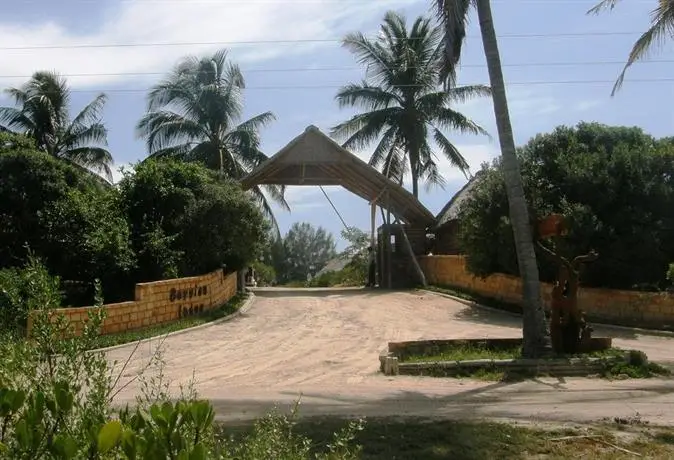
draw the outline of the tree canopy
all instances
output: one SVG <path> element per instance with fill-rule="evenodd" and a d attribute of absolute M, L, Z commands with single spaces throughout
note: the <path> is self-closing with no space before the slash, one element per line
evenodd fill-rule
<path fill-rule="evenodd" d="M 656 139 L 636 127 L 612 127 L 594 123 L 581 123 L 574 127 L 559 127 L 551 133 L 536 136 L 518 151 L 527 196 L 531 197 L 531 213 L 538 218 L 554 213 L 564 214 L 570 222 L 570 233 L 564 240 L 563 252 L 570 256 L 584 254 L 593 248 L 600 254 L 599 259 L 586 267 L 582 280 L 585 285 L 615 288 L 664 287 L 668 264 L 674 260 L 674 145 L 672 138 Z M 484 172 L 473 192 L 460 211 L 460 241 L 468 257 L 468 266 L 471 271 L 482 276 L 497 272 L 518 274 L 502 174 L 498 160 L 482 168 Z M 539 257 L 543 278 L 551 279 L 555 270 L 545 258 Z"/>
<path fill-rule="evenodd" d="M 309 274 L 313 275 L 321 269 L 330 260 L 337 256 L 336 247 L 333 235 L 321 227 L 315 227 L 307 222 L 295 222 L 281 240 L 277 240 L 270 246 L 269 250 L 273 263 L 277 278 L 280 283 L 297 282 L 305 282 Z"/>

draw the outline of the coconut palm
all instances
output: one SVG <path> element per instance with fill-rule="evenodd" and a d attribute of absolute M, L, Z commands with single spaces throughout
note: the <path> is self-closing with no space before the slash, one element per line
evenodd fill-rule
<path fill-rule="evenodd" d="M 442 73 L 442 78 L 449 83 L 455 81 L 461 51 L 466 35 L 466 27 L 472 7 L 477 9 L 484 51 L 486 59 L 493 96 L 494 109 L 502 158 L 502 165 L 508 198 L 510 219 L 514 234 L 519 269 L 523 284 L 523 354 L 528 357 L 534 357 L 549 350 L 550 343 L 541 296 L 538 267 L 530 223 L 527 203 L 515 150 L 514 137 L 508 109 L 506 91 L 492 14 L 490 0 L 433 0 L 444 27 L 444 53 L 445 63 Z"/>
<path fill-rule="evenodd" d="M 652 46 L 657 42 L 661 43 L 667 38 L 674 38 L 674 0 L 657 0 L 657 5 L 651 14 L 651 27 L 639 37 L 633 46 L 627 61 L 614 86 L 612 92 L 612 97 L 623 84 L 627 69 L 636 62 L 646 57 Z M 620 0 L 603 0 L 587 12 L 590 14 L 597 14 L 605 10 L 612 10 Z"/>
<path fill-rule="evenodd" d="M 450 87 L 446 92 L 438 85 L 442 61 L 442 30 L 432 24 L 430 18 L 418 17 L 408 31 L 404 17 L 394 12 L 388 12 L 384 18 L 379 37 L 371 40 L 360 33 L 348 34 L 343 41 L 343 46 L 356 55 L 358 62 L 366 66 L 369 78 L 359 83 L 352 83 L 341 88 L 336 97 L 340 107 L 359 107 L 365 111 L 332 128 L 332 134 L 344 142 L 344 148 L 360 149 L 380 139 L 370 159 L 370 164 L 400 182 L 406 172 L 410 171 L 413 195 L 418 197 L 418 180 L 425 180 L 428 187 L 436 185 L 443 186 L 445 182 L 438 170 L 437 157 L 428 141 L 432 137 L 442 155 L 465 174 L 469 172 L 468 162 L 442 131 L 451 130 L 473 134 L 487 134 L 484 129 L 461 113 L 451 108 L 453 104 L 463 102 L 473 97 L 490 95 L 489 87 L 481 85 Z"/>
<path fill-rule="evenodd" d="M 107 131 L 101 120 L 101 113 L 107 97 L 101 93 L 83 109 L 70 121 L 69 115 L 70 93 L 66 80 L 55 72 L 38 71 L 22 87 L 5 89 L 5 93 L 14 99 L 15 107 L 0 107 L 0 125 L 7 130 L 21 133 L 35 140 L 36 146 L 40 149 L 55 157 L 64 159 L 84 168 L 101 173 L 111 182 L 112 176 L 110 167 L 113 162 L 110 152 L 101 146 L 107 145 Z"/>
<path fill-rule="evenodd" d="M 239 67 L 228 60 L 228 51 L 223 49 L 205 57 L 189 56 L 180 61 L 168 77 L 153 88 L 148 95 L 147 113 L 137 125 L 138 134 L 146 139 L 150 157 L 170 157 L 188 161 L 200 162 L 232 179 L 241 179 L 268 157 L 260 150 L 259 130 L 275 119 L 271 112 L 264 112 L 242 123 L 244 79 Z M 285 208 L 290 209 L 284 198 L 284 187 L 267 184 L 264 188 L 271 198 Z M 277 228 L 271 207 L 260 187 L 254 187 L 251 192 Z"/>

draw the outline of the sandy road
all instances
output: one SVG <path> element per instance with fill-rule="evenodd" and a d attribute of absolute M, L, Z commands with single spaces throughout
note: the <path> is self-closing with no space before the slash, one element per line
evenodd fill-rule
<path fill-rule="evenodd" d="M 674 424 L 674 379 L 608 381 L 591 379 L 543 380 L 514 383 L 484 383 L 464 380 L 382 376 L 378 371 L 378 355 L 389 341 L 441 338 L 520 337 L 520 319 L 508 314 L 470 307 L 438 295 L 410 292 L 387 292 L 356 290 L 301 291 L 265 290 L 257 292 L 252 308 L 237 319 L 167 338 L 163 343 L 164 371 L 175 388 L 195 376 L 196 386 L 201 396 L 212 400 L 221 419 L 245 419 L 261 415 L 277 404 L 288 407 L 302 394 L 302 415 L 331 414 L 362 416 L 389 415 L 410 415 L 452 417 L 483 416 L 524 420 L 589 421 L 607 417 L 639 415 L 653 423 Z M 616 346 L 641 349 L 653 360 L 674 363 L 674 338 L 637 334 L 629 330 L 597 328 L 596 335 L 612 335 Z M 142 345 L 131 358 L 119 383 L 125 384 L 144 367 L 158 342 Z M 108 352 L 111 360 L 126 361 L 135 346 L 131 345 Z M 137 380 L 118 394 L 118 402 L 130 401 L 138 390 Z"/>

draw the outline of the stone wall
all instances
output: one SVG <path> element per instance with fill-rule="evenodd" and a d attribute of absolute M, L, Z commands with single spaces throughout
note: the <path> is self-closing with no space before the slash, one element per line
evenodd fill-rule
<path fill-rule="evenodd" d="M 103 335 L 144 328 L 175 321 L 179 319 L 219 307 L 231 299 L 237 293 L 237 273 L 225 274 L 221 269 L 205 275 L 137 284 L 135 290 L 135 300 L 126 302 L 105 305 L 106 315 L 101 331 Z M 92 307 L 58 309 L 57 313 L 65 316 L 74 327 L 76 332 L 80 333 Z M 31 323 L 29 318 L 28 333 L 30 333 Z"/>
<path fill-rule="evenodd" d="M 631 326 L 653 327 L 660 329 L 674 328 L 674 294 L 588 288 L 581 287 L 579 294 L 579 307 L 585 312 L 589 320 Z M 449 255 L 419 257 L 419 261 L 429 284 L 454 287 L 488 298 L 515 305 L 521 305 L 522 289 L 520 278 L 502 274 L 494 274 L 483 280 L 472 275 L 466 269 L 464 256 Z M 549 308 L 552 284 L 541 283 L 544 302 Z"/>

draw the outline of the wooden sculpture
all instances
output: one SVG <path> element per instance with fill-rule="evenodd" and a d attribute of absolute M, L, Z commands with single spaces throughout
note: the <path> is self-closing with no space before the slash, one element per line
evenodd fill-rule
<path fill-rule="evenodd" d="M 589 254 L 578 256 L 571 261 L 558 253 L 560 238 L 568 232 L 568 227 L 562 215 L 554 214 L 538 222 L 538 247 L 558 265 L 558 276 L 552 290 L 550 328 L 553 349 L 556 353 L 571 354 L 582 352 L 590 341 L 592 329 L 586 322 L 583 313 L 578 307 L 577 300 L 581 267 L 585 263 L 592 262 L 598 258 L 598 254 L 592 249 Z M 553 239 L 554 246 L 550 248 L 543 244 L 540 239 Z"/>

